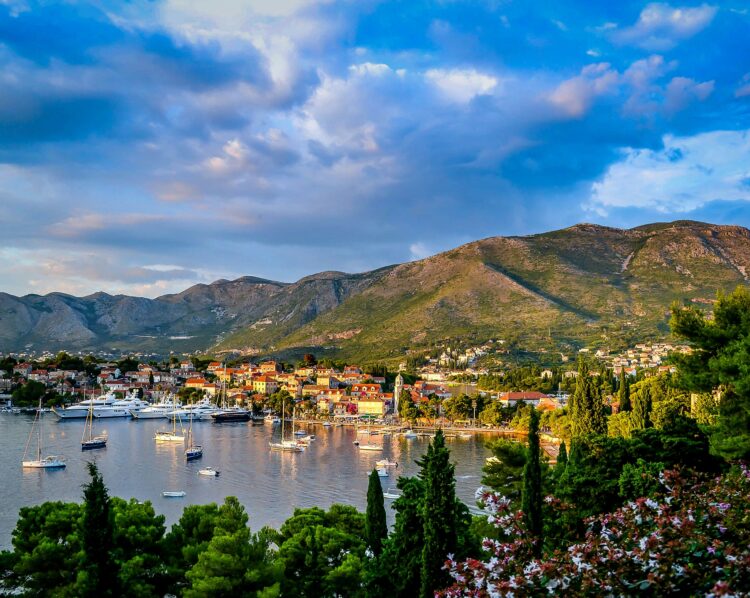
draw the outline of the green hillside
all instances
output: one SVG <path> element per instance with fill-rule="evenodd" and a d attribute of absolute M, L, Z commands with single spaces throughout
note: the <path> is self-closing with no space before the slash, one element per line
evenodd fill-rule
<path fill-rule="evenodd" d="M 402 355 L 405 350 L 445 339 L 485 340 L 499 337 L 531 350 L 633 342 L 667 335 L 668 308 L 672 301 L 711 300 L 718 289 L 729 289 L 747 281 L 746 273 L 750 267 L 750 232 L 743 228 L 682 221 L 623 230 L 585 224 L 533 236 L 483 239 L 426 259 L 385 269 L 363 290 L 292 331 L 268 326 L 261 331 L 244 329 L 226 337 L 219 349 L 264 351 L 304 347 L 335 347 L 337 355 L 362 359 L 380 359 Z"/>

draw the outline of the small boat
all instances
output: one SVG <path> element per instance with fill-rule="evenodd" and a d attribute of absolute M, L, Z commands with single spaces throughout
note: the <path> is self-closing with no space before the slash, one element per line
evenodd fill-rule
<path fill-rule="evenodd" d="M 184 491 L 163 491 L 162 494 L 163 497 L 172 498 L 180 498 L 186 496 L 186 492 Z"/>
<path fill-rule="evenodd" d="M 42 446 L 41 417 L 42 413 L 41 409 L 42 405 L 40 397 L 39 402 L 39 408 L 36 413 L 33 421 L 22 460 L 22 468 L 45 469 L 61 469 L 66 467 L 64 460 L 56 456 L 48 456 L 42 457 Z M 28 450 L 35 426 L 37 430 L 37 452 L 36 459 L 26 460 L 26 453 Z"/>
<path fill-rule="evenodd" d="M 25 468 L 54 469 L 65 468 L 66 466 L 65 462 L 60 458 L 56 456 L 47 456 L 42 459 L 39 455 L 37 460 L 23 461 L 21 465 Z"/>
<path fill-rule="evenodd" d="M 81 449 L 84 451 L 89 450 L 93 450 L 102 448 L 106 448 L 108 438 L 106 434 L 103 434 L 95 436 L 93 434 L 93 404 L 89 409 L 89 411 L 85 425 L 81 443 Z M 87 431 L 88 433 L 88 439 L 87 436 Z"/>
<path fill-rule="evenodd" d="M 201 458 L 203 455 L 203 450 L 202 446 L 194 443 L 193 430 L 193 420 L 191 417 L 190 422 L 188 430 L 188 438 L 187 447 L 185 450 L 186 461 L 190 461 L 195 460 Z"/>
<path fill-rule="evenodd" d="M 219 476 L 220 472 L 211 467 L 207 467 L 198 471 L 198 475 L 206 476 L 211 477 L 215 477 Z"/>
<path fill-rule="evenodd" d="M 285 417 L 281 419 L 281 440 L 278 442 L 269 442 L 269 446 L 271 450 L 287 452 L 303 452 L 305 447 L 293 439 L 287 440 L 284 439 L 285 431 L 285 422 L 286 418 Z M 284 402 L 282 398 L 282 414 L 284 414 Z M 292 420 L 294 427 L 294 416 Z"/>
<path fill-rule="evenodd" d="M 329 428 L 333 426 L 334 425 L 330 422 L 328 421 L 324 421 L 322 425 L 327 428 Z"/>
<path fill-rule="evenodd" d="M 358 446 L 360 450 L 373 451 L 379 451 L 383 450 L 383 449 L 382 445 L 370 444 L 359 444 Z"/>
<path fill-rule="evenodd" d="M 384 467 L 398 467 L 398 463 L 387 458 L 386 459 L 382 459 L 377 461 L 375 466 L 379 468 Z"/>
<path fill-rule="evenodd" d="M 358 440 L 354 440 L 356 441 L 353 441 L 353 443 L 355 446 L 359 446 L 360 444 Z"/>
<path fill-rule="evenodd" d="M 383 468 L 377 468 L 376 470 L 378 474 L 378 476 L 382 478 L 385 477 L 389 477 L 389 475 L 387 469 Z"/>
<path fill-rule="evenodd" d="M 309 435 L 297 438 L 297 443 L 301 444 L 305 446 L 309 445 L 314 439 L 315 441 L 315 436 L 313 435 Z"/>
<path fill-rule="evenodd" d="M 303 430 L 296 430 L 294 433 L 294 435 L 299 436 L 305 436 L 307 433 Z"/>
<path fill-rule="evenodd" d="M 179 416 L 175 415 L 171 417 L 173 423 L 173 427 L 172 431 L 164 430 L 160 430 L 155 433 L 155 440 L 158 442 L 185 442 L 185 436 L 181 421 L 180 419 L 181 431 L 178 433 L 176 429 L 176 424 Z"/>
<path fill-rule="evenodd" d="M 194 445 L 187 448 L 185 451 L 186 460 L 188 461 L 195 460 L 203 456 L 203 451 L 202 446 L 198 445 Z"/>
<path fill-rule="evenodd" d="M 472 434 L 468 433 L 460 433 L 459 435 L 458 433 L 458 438 L 463 439 L 470 439 L 472 438 Z"/>
<path fill-rule="evenodd" d="M 413 439 L 417 438 L 417 434 L 411 429 L 407 429 L 403 434 L 404 438 L 409 439 Z"/>
<path fill-rule="evenodd" d="M 396 490 L 392 488 L 390 488 L 383 493 L 383 497 L 387 499 L 396 499 L 400 497 L 400 493 Z"/>

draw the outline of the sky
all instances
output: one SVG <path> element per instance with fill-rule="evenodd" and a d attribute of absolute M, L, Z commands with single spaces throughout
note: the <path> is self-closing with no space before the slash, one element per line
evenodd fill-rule
<path fill-rule="evenodd" d="M 680 218 L 750 226 L 750 5 L 744 0 L 704 3 L 571 0 L 403 1 L 352 0 L 68 1 L 0 0 L 0 291 L 19 294 L 59 291 L 79 295 L 102 291 L 153 297 L 217 279 L 249 275 L 290 282 L 325 269 L 356 272 L 427 256 L 481 237 L 540 233 L 585 221 L 623 228 Z"/>

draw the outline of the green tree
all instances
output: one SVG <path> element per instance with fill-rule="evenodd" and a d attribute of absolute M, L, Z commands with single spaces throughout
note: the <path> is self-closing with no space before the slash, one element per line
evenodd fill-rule
<path fill-rule="evenodd" d="M 393 533 L 386 539 L 380 561 L 380 575 L 369 583 L 368 594 L 374 598 L 382 596 L 392 596 L 396 598 L 413 598 L 419 595 L 422 548 L 424 544 L 424 515 L 423 506 L 425 490 L 423 481 L 416 477 L 400 477 L 397 482 L 397 487 L 402 493 L 392 505 L 396 512 Z"/>
<path fill-rule="evenodd" d="M 409 422 L 414 422 L 419 416 L 419 411 L 413 401 L 411 395 L 408 390 L 402 390 L 399 400 L 398 406 L 399 416 L 401 419 Z"/>
<path fill-rule="evenodd" d="M 634 398 L 633 408 L 630 418 L 632 430 L 642 430 L 650 427 L 651 423 L 650 417 L 651 407 L 651 394 L 648 386 L 643 386 L 636 394 Z"/>
<path fill-rule="evenodd" d="M 568 461 L 568 457 L 567 450 L 565 442 L 562 442 L 560 445 L 558 454 L 555 466 L 555 475 L 559 478 L 565 470 L 567 466 Z"/>
<path fill-rule="evenodd" d="M 417 462 L 421 467 L 420 476 L 424 483 L 424 501 L 422 505 L 424 532 L 424 544 L 422 549 L 420 595 L 426 598 L 434 595 L 435 591 L 448 586 L 450 579 L 443 567 L 449 554 L 456 554 L 458 547 L 458 528 L 461 524 L 455 490 L 454 465 L 449 462 L 450 453 L 446 446 L 442 430 L 438 430 L 425 455 Z"/>
<path fill-rule="evenodd" d="M 750 291 L 741 285 L 728 295 L 719 292 L 713 311 L 713 317 L 708 316 L 695 306 L 683 307 L 676 304 L 672 306 L 671 328 L 674 335 L 691 343 L 693 349 L 692 353 L 679 355 L 674 358 L 678 368 L 680 385 L 689 390 L 699 392 L 719 392 L 721 396 L 718 421 L 711 438 L 713 448 L 721 455 L 733 459 L 750 457 L 750 369 L 747 365 L 750 361 Z"/>
<path fill-rule="evenodd" d="M 608 418 L 608 435 L 614 437 L 630 438 L 633 431 L 632 412 L 626 411 L 613 414 Z"/>
<path fill-rule="evenodd" d="M 332 505 L 328 512 L 316 507 L 308 509 L 296 509 L 293 516 L 284 523 L 275 538 L 275 543 L 279 546 L 278 559 L 284 570 L 281 588 L 283 595 L 311 598 L 315 597 L 356 596 L 363 592 L 363 571 L 366 547 L 365 532 L 365 517 L 354 508 L 346 505 Z"/>
<path fill-rule="evenodd" d="M 630 387 L 629 382 L 625 374 L 624 367 L 622 367 L 620 371 L 619 380 L 618 396 L 619 402 L 619 412 L 627 412 L 631 410 L 630 393 Z"/>
<path fill-rule="evenodd" d="M 543 544 L 543 530 L 544 524 L 542 510 L 543 501 L 542 482 L 541 455 L 539 436 L 539 414 L 532 405 L 530 412 L 530 422 L 529 426 L 527 456 L 523 472 L 522 509 L 524 516 L 524 522 L 528 531 L 534 539 L 534 553 L 540 557 Z"/>
<path fill-rule="evenodd" d="M 589 368 L 581 357 L 578 366 L 578 375 L 576 379 L 576 387 L 570 402 L 571 435 L 573 439 L 590 434 L 606 434 L 606 420 L 604 412 L 604 407 L 599 390 L 589 373 Z"/>
<path fill-rule="evenodd" d="M 365 526 L 365 535 L 368 547 L 376 557 L 380 555 L 382 551 L 383 541 L 387 537 L 388 532 L 382 487 L 377 470 L 374 469 L 370 474 L 368 486 Z"/>
<path fill-rule="evenodd" d="M 46 385 L 37 381 L 31 380 L 15 389 L 12 393 L 14 403 L 19 406 L 27 406 L 38 405 L 39 399 L 45 395 L 47 391 Z"/>
<path fill-rule="evenodd" d="M 264 534 L 252 535 L 247 524 L 248 516 L 236 497 L 229 496 L 219 510 L 218 517 L 212 538 L 203 552 L 199 555 L 196 564 L 185 574 L 191 586 L 182 594 L 187 598 L 249 596 L 274 596 L 279 594 L 278 568 L 272 563 L 269 547 L 269 538 Z"/>
<path fill-rule="evenodd" d="M 163 596 L 167 590 L 167 570 L 164 564 L 164 515 L 156 515 L 151 502 L 142 503 L 134 499 L 127 501 L 113 496 L 110 500 L 114 519 L 113 526 L 113 555 L 119 574 L 119 588 L 128 588 L 128 593 L 146 598 Z"/>
<path fill-rule="evenodd" d="M 520 501 L 524 467 L 526 463 L 527 449 L 523 443 L 505 438 L 501 438 L 490 442 L 487 446 L 493 454 L 492 458 L 488 459 L 483 468 L 482 484 L 487 486 L 500 493 L 518 505 Z"/>
<path fill-rule="evenodd" d="M 181 588 L 188 584 L 186 574 L 197 562 L 199 557 L 206 549 L 213 536 L 219 517 L 219 507 L 214 502 L 206 505 L 188 505 L 184 509 L 181 517 L 166 536 L 164 541 L 166 558 L 169 574 L 173 585 L 172 592 L 179 593 Z"/>
<path fill-rule="evenodd" d="M 89 461 L 87 465 L 91 481 L 84 486 L 84 505 L 81 529 L 82 558 L 77 580 L 77 591 L 80 596 L 100 597 L 105 596 L 120 596 L 118 580 L 118 568 L 114 558 L 114 529 L 111 502 L 107 489 L 95 463 Z"/>
<path fill-rule="evenodd" d="M 81 546 L 79 524 L 82 513 L 82 506 L 74 503 L 46 502 L 41 505 L 21 508 L 12 536 L 13 552 L 0 552 L 0 595 L 7 589 L 9 595 L 41 597 L 62 596 L 76 596 L 76 572 L 79 565 Z"/>

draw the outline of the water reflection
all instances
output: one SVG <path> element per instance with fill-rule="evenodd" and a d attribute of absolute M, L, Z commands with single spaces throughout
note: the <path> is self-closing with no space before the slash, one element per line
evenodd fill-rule
<path fill-rule="evenodd" d="M 20 506 L 52 500 L 80 501 L 82 484 L 88 481 L 85 464 L 89 460 L 97 461 L 112 495 L 153 501 L 156 511 L 164 514 L 169 525 L 178 519 L 185 505 L 222 501 L 226 495 L 236 495 L 247 509 L 253 529 L 266 525 L 277 527 L 298 507 L 320 506 L 326 508 L 336 501 L 364 508 L 369 474 L 378 460 L 387 458 L 397 462 L 399 468 L 389 468 L 389 477 L 380 479 L 384 489 L 395 487 L 398 475 L 415 475 L 419 467 L 414 463 L 426 450 L 429 439 L 360 434 L 352 427 L 305 426 L 305 431 L 317 437 L 303 453 L 270 451 L 268 442 L 280 439 L 280 426 L 231 423 L 194 422 L 195 442 L 204 446 L 204 458 L 188 463 L 184 458 L 184 443 L 156 443 L 154 433 L 164 427 L 166 420 L 110 420 L 96 430 L 107 431 L 109 438 L 106 450 L 81 452 L 80 443 L 84 420 L 55 421 L 51 415 L 44 416 L 44 452 L 66 457 L 67 469 L 59 471 L 22 470 L 20 463 L 33 418 L 25 416 L 0 415 L 0 480 L 0 548 L 8 547 Z M 457 490 L 462 499 L 471 502 L 480 480 L 482 464 L 489 453 L 484 447 L 485 438 L 448 440 L 456 468 Z M 356 439 L 383 445 L 383 451 L 362 451 L 352 443 Z M 160 494 L 166 490 L 184 490 L 188 494 L 183 500 L 165 499 Z M 207 465 L 222 472 L 218 478 L 199 476 L 197 471 Z M 392 522 L 393 512 L 388 507 L 388 516 Z"/>

